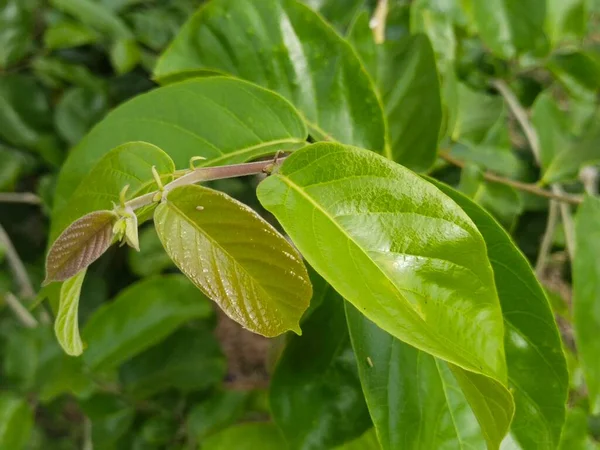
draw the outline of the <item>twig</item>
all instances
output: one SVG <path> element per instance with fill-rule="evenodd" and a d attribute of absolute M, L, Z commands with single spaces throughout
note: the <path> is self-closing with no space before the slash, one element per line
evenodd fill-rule
<path fill-rule="evenodd" d="M 559 205 L 560 212 L 564 230 L 566 249 L 572 262 L 574 260 L 575 248 L 575 228 L 570 206 L 564 203 Z M 558 182 L 551 185 L 552 192 L 556 195 L 563 195 L 564 191 Z"/>
<path fill-rule="evenodd" d="M 0 224 L 0 243 L 4 248 L 6 252 L 7 260 L 12 269 L 20 289 L 20 295 L 25 298 L 33 298 L 35 295 L 35 291 L 25 268 L 9 237 L 4 228 Z"/>
<path fill-rule="evenodd" d="M 552 246 L 559 217 L 559 203 L 551 199 L 549 206 L 549 212 L 545 231 L 542 240 L 535 267 L 536 274 L 540 280 L 545 271 Z"/>
<path fill-rule="evenodd" d="M 8 292 L 4 295 L 6 303 L 25 327 L 30 328 L 34 328 L 38 326 L 38 322 L 33 316 L 21 303 L 15 295 L 10 292 Z"/>
<path fill-rule="evenodd" d="M 562 202 L 573 204 L 579 204 L 583 201 L 580 196 L 570 195 L 563 192 L 559 194 L 544 189 L 535 184 L 521 182 L 500 176 L 488 171 L 483 173 L 483 178 L 487 181 L 506 185 L 522 191 L 528 192 L 533 194 L 539 196 Z M 439 156 L 443 159 L 451 164 L 461 168 L 465 167 L 467 163 L 455 158 L 446 152 L 440 152 Z"/>
<path fill-rule="evenodd" d="M 376 44 L 382 44 L 385 40 L 385 32 L 388 10 L 388 0 L 378 0 L 377 6 L 371 19 L 369 25 L 373 32 L 374 40 Z"/>
<path fill-rule="evenodd" d="M 581 168 L 579 173 L 579 177 L 583 184 L 586 192 L 588 195 L 593 196 L 598 195 L 598 184 L 599 172 L 597 168 L 592 166 L 585 166 Z"/>
<path fill-rule="evenodd" d="M 87 417 L 85 417 L 83 425 L 83 443 L 82 450 L 93 450 L 92 431 L 92 424 L 91 420 Z"/>
<path fill-rule="evenodd" d="M 20 203 L 31 204 L 36 205 L 41 204 L 41 198 L 36 195 L 32 193 L 0 193 L 0 203 Z"/>

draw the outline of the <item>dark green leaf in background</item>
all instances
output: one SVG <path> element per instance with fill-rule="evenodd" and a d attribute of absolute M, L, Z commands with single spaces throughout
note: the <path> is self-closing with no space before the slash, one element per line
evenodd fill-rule
<path fill-rule="evenodd" d="M 33 424 L 33 413 L 25 398 L 18 398 L 15 394 L 8 392 L 4 392 L 0 394 L 0 448 L 8 450 L 20 450 L 24 448 L 30 438 L 30 434 Z"/>
<path fill-rule="evenodd" d="M 120 17 L 115 14 L 100 2 L 92 0 L 51 0 L 50 3 L 54 7 L 71 15 L 80 22 L 102 33 L 108 37 L 114 39 L 125 39 L 133 37 L 131 32 L 127 26 Z"/>
<path fill-rule="evenodd" d="M 600 413 L 600 341 L 598 337 L 600 326 L 600 266 L 597 259 L 600 254 L 600 199 L 593 197 L 587 197 L 577 213 L 576 226 L 576 248 L 572 271 L 573 279 L 573 304 L 574 326 L 575 335 L 579 357 L 582 366 L 589 395 L 590 409 L 594 415 Z"/>
<path fill-rule="evenodd" d="M 91 439 L 95 448 L 106 449 L 110 449 L 130 428 L 133 422 L 135 414 L 135 409 L 131 406 L 127 405 L 122 399 L 117 396 L 106 393 L 99 393 L 81 402 L 80 405 L 83 411 L 92 423 L 92 428 Z"/>
<path fill-rule="evenodd" d="M 267 0 L 259 2 L 251 0 L 215 0 L 202 7 L 184 26 L 179 34 L 158 62 L 154 75 L 160 81 L 168 82 L 170 78 L 190 76 L 200 71 L 216 71 L 230 74 L 256 83 L 279 93 L 291 101 L 307 120 L 310 133 L 316 140 L 331 139 L 381 152 L 386 145 L 383 113 L 372 84 L 351 47 L 313 11 L 295 0 Z"/>
<path fill-rule="evenodd" d="M 236 420 L 242 416 L 250 394 L 242 391 L 227 390 L 215 394 L 203 402 L 198 404 L 191 409 L 188 416 L 187 421 L 188 432 L 196 439 L 200 442 L 213 433 L 233 424 Z"/>
<path fill-rule="evenodd" d="M 600 446 L 597 441 L 592 440 L 588 432 L 588 418 L 587 414 L 583 409 L 575 407 L 570 409 L 567 413 L 567 416 L 558 450 L 598 450 Z"/>
<path fill-rule="evenodd" d="M 18 62 L 30 52 L 33 48 L 33 31 L 35 23 L 35 14 L 38 7 L 36 0 L 0 0 L 0 69 L 5 68 Z"/>
<path fill-rule="evenodd" d="M 66 91 L 57 105 L 54 118 L 56 129 L 67 142 L 72 146 L 78 143 L 93 125 L 99 121 L 104 116 L 108 109 L 108 100 L 106 94 L 101 91 L 95 91 L 79 87 L 73 87 Z"/>
<path fill-rule="evenodd" d="M 270 390 L 270 404 L 274 420 L 283 433 L 292 450 L 312 450 L 335 447 L 358 437 L 372 425 L 361 388 L 354 356 L 350 342 L 343 309 L 343 299 L 319 275 L 312 278 L 314 291 L 313 302 L 319 302 L 318 306 L 303 323 L 303 335 L 290 338 L 273 374 Z"/>
<path fill-rule="evenodd" d="M 98 40 L 98 34 L 84 24 L 76 21 L 67 20 L 62 20 L 47 27 L 44 33 L 44 43 L 45 47 L 52 50 L 79 46 L 93 43 Z"/>
<path fill-rule="evenodd" d="M 138 276 L 143 277 L 158 274 L 164 270 L 174 266 L 172 261 L 165 251 L 159 238 L 157 235 L 154 227 L 148 227 L 141 230 L 139 234 L 140 248 L 139 252 L 131 250 L 128 254 L 129 260 L 128 260 L 130 269 Z"/>
<path fill-rule="evenodd" d="M 140 60 L 141 56 L 140 49 L 134 38 L 121 38 L 116 40 L 110 50 L 110 55 L 111 63 L 117 74 L 121 75 L 129 72 L 134 69 Z"/>
<path fill-rule="evenodd" d="M 272 338 L 291 329 L 300 335 L 299 320 L 310 302 L 311 288 L 307 273 L 299 253 L 277 231 L 253 210 L 223 193 L 196 185 L 176 187 L 167 194 L 166 200 L 157 207 L 154 217 L 157 232 L 166 251 L 181 271 L 231 318 L 253 332 Z"/>
<path fill-rule="evenodd" d="M 585 35 L 590 11 L 587 0 L 547 0 L 546 5 L 546 23 L 547 35 L 554 47 L 566 40 L 575 42 Z"/>
<path fill-rule="evenodd" d="M 593 98 L 594 94 L 600 89 L 600 52 L 596 49 L 591 48 L 577 51 L 557 53 L 550 58 L 547 63 L 547 67 L 561 84 L 562 84 L 569 94 L 576 98 L 583 99 Z"/>

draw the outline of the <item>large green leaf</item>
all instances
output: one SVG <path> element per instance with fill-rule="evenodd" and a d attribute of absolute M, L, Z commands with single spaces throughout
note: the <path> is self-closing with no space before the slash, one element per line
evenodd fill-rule
<path fill-rule="evenodd" d="M 350 304 L 346 304 L 346 311 L 350 333 L 369 410 L 376 428 L 382 449 L 424 450 L 437 449 L 479 449 L 486 447 L 478 423 L 447 364 L 398 340 L 375 325 Z"/>
<path fill-rule="evenodd" d="M 33 413 L 30 407 L 27 403 L 26 399 L 17 397 L 14 393 L 7 392 L 0 393 L 0 448 L 9 450 L 19 450 L 23 449 L 29 440 L 31 431 L 33 424 Z"/>
<path fill-rule="evenodd" d="M 600 326 L 600 267 L 597 262 L 598 255 L 600 251 L 600 199 L 588 196 L 578 210 L 576 222 L 576 249 L 572 272 L 573 280 L 573 304 L 574 328 L 578 353 L 583 369 L 588 390 L 591 409 L 594 414 L 600 413 L 600 341 L 598 337 L 598 330 Z"/>
<path fill-rule="evenodd" d="M 450 362 L 454 373 L 480 421 L 491 447 L 496 447 L 507 432 L 513 413 L 514 404 L 507 388 L 502 316 L 484 240 L 471 220 L 451 199 L 410 171 L 371 152 L 335 144 L 310 145 L 290 156 L 278 171 L 259 185 L 258 196 L 264 207 L 274 214 L 307 260 L 339 293 L 379 326 L 402 341 Z"/>
<path fill-rule="evenodd" d="M 286 443 L 276 426 L 271 423 L 247 423 L 233 426 L 210 436 L 202 444 L 202 450 L 222 450 L 226 449 L 245 450 L 255 450 L 260 448 L 262 450 L 282 450 L 287 448 Z"/>
<path fill-rule="evenodd" d="M 208 71 L 226 73 L 251 81 L 275 91 L 287 98 L 302 112 L 309 125 L 311 135 L 317 139 L 332 139 L 382 152 L 385 146 L 385 127 L 382 110 L 370 80 L 351 47 L 313 11 L 295 0 L 215 0 L 202 7 L 184 26 L 179 34 L 160 59 L 155 70 L 155 78 L 162 81 Z"/>
<path fill-rule="evenodd" d="M 559 333 L 549 303 L 526 258 L 518 249 L 509 236 L 488 213 L 461 194 L 446 185 L 435 182 L 438 187 L 464 210 L 475 224 L 485 239 L 489 259 L 492 266 L 505 324 L 504 346 L 508 368 L 508 380 L 516 407 L 511 433 L 523 448 L 554 449 L 558 444 L 565 415 L 565 406 L 568 389 L 568 373 Z"/>
<path fill-rule="evenodd" d="M 362 13 L 353 25 L 350 35 L 350 40 L 355 46 L 363 62 L 374 80 L 382 100 L 387 120 L 390 145 L 388 157 L 414 170 L 427 170 L 436 159 L 438 138 L 442 117 L 439 80 L 433 50 L 427 36 L 420 34 L 406 37 L 399 41 L 387 41 L 379 45 L 375 43 L 369 23 L 368 13 Z"/>
<path fill-rule="evenodd" d="M 513 58 L 522 53 L 527 52 L 543 53 L 548 47 L 548 40 L 544 32 L 546 13 L 546 0 L 488 0 L 484 1 L 474 0 L 462 0 L 470 5 L 476 25 L 483 41 L 495 54 L 506 59 Z"/>
<path fill-rule="evenodd" d="M 104 305 L 96 311 L 83 328 L 82 335 L 88 346 L 84 355 L 85 362 L 95 370 L 114 367 L 131 357 L 154 345 L 170 334 L 183 323 L 191 319 L 208 317 L 212 311 L 210 304 L 198 290 L 181 275 L 171 275 L 151 278 L 138 282 L 121 292 L 113 302 Z"/>
<path fill-rule="evenodd" d="M 190 81 L 161 88 L 139 96 L 116 109 L 94 128 L 70 154 L 60 173 L 55 198 L 56 211 L 60 210 L 99 158 L 112 149 L 129 141 L 145 141 L 158 146 L 167 152 L 178 167 L 187 167 L 189 159 L 194 156 L 206 156 L 208 165 L 238 163 L 280 150 L 292 149 L 302 145 L 306 137 L 306 127 L 292 106 L 278 95 L 242 81 L 225 78 L 215 77 Z M 118 194 L 119 188 L 112 194 Z"/>
<path fill-rule="evenodd" d="M 253 210 L 223 193 L 197 185 L 177 187 L 169 192 L 166 199 L 156 210 L 154 218 L 156 229 L 166 251 L 180 269 L 194 284 L 219 305 L 228 316 L 249 330 L 271 338 L 291 329 L 300 334 L 299 320 L 308 306 L 311 294 L 311 287 L 306 270 L 299 254 L 279 233 Z"/>
<path fill-rule="evenodd" d="M 303 2 L 321 14 L 327 21 L 329 23 L 333 25 L 342 33 L 349 27 L 361 9 L 373 2 L 369 0 L 349 0 L 341 2 L 338 0 L 303 0 Z"/>
<path fill-rule="evenodd" d="M 343 310 L 343 299 L 320 276 L 313 276 L 314 296 L 312 302 L 320 304 L 303 323 L 303 335 L 290 338 L 272 377 L 270 392 L 270 402 L 273 418 L 282 431 L 292 450 L 302 450 L 331 448 L 357 438 L 370 427 L 371 423 L 358 376 L 356 364 L 349 337 Z"/>
<path fill-rule="evenodd" d="M 226 369 L 225 361 L 213 333 L 206 327 L 199 328 L 182 328 L 157 345 L 149 349 L 123 364 L 120 368 L 120 379 L 125 385 L 127 391 L 135 398 L 146 398 L 171 388 L 186 392 L 203 390 L 212 387 L 222 380 L 225 375 Z"/>

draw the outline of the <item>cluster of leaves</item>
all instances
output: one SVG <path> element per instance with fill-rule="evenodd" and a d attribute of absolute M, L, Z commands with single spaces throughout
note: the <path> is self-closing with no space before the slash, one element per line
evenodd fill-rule
<path fill-rule="evenodd" d="M 392 449 L 471 448 L 560 449 L 594 448 L 600 401 L 600 349 L 594 335 L 600 324 L 600 274 L 595 261 L 600 245 L 600 202 L 597 195 L 599 61 L 594 41 L 598 6 L 587 0 L 446 0 L 381 1 L 213 0 L 202 6 L 177 30 L 190 5 L 180 1 L 163 6 L 132 1 L 54 0 L 49 11 L 32 2 L 6 2 L 2 19 L 8 23 L 0 37 L 8 46 L 0 61 L 6 72 L 0 114 L 10 176 L 1 189 L 38 187 L 51 219 L 45 285 L 29 313 L 14 295 L 24 275 L 4 278 L 6 305 L 2 328 L 4 389 L 0 397 L 0 448 L 191 448 Z M 276 363 L 261 361 L 269 382 L 232 390 L 232 359 L 224 338 L 215 338 L 215 310 L 211 301 L 245 329 L 272 339 Z M 40 284 L 44 251 L 34 242 L 16 243 L 36 286 Z M 40 214 L 11 205 L 13 228 Z M 149 77 L 161 85 L 105 113 L 109 107 L 150 86 Z M 18 36 L 43 35 L 39 50 Z M 6 237 L 7 265 L 15 269 L 15 253 Z M 51 338 L 48 316 L 53 314 L 56 339 Z M 153 57 L 178 31 L 158 60 Z M 27 241 L 32 231 L 25 227 L 20 236 Z M 114 248 L 116 240 L 134 248 Z M 41 100 L 21 99 L 37 92 Z"/>

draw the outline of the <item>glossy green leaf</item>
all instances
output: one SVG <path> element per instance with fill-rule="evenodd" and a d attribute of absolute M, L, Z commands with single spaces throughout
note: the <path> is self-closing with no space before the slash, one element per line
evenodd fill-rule
<path fill-rule="evenodd" d="M 262 450 L 282 450 L 287 448 L 286 443 L 276 426 L 271 423 L 247 423 L 234 426 L 212 435 L 202 443 L 202 450 L 222 450 L 226 449 L 247 450 L 255 450 L 259 448 Z"/>
<path fill-rule="evenodd" d="M 2 0 L 0 3 L 0 68 L 5 68 L 19 61 L 29 53 L 33 48 L 32 41 L 35 22 L 34 12 L 37 7 L 35 0 Z"/>
<path fill-rule="evenodd" d="M 161 242 L 156 233 L 154 227 L 143 228 L 139 234 L 140 248 L 140 252 L 130 251 L 128 255 L 129 266 L 136 275 L 143 277 L 158 274 L 164 270 L 173 266 L 171 259 L 165 252 Z"/>
<path fill-rule="evenodd" d="M 578 353 L 583 369 L 589 395 L 590 408 L 594 415 L 600 413 L 600 342 L 598 338 L 598 330 L 600 326 L 600 268 L 597 263 L 598 252 L 600 251 L 600 199 L 588 196 L 578 210 L 576 222 L 576 251 L 572 269 L 573 283 L 573 303 L 574 329 Z"/>
<path fill-rule="evenodd" d="M 224 78 L 205 78 L 167 86 L 139 96 L 116 109 L 94 128 L 72 152 L 63 166 L 58 182 L 55 200 L 55 216 L 99 158 L 112 149 L 129 141 L 145 141 L 158 146 L 168 153 L 178 167 L 187 167 L 192 156 L 202 156 L 208 158 L 207 165 L 214 165 L 238 163 L 280 150 L 288 150 L 302 146 L 306 138 L 306 128 L 300 117 L 289 103 L 277 95 L 242 81 Z M 119 194 L 120 188 L 112 193 Z"/>
<path fill-rule="evenodd" d="M 32 411 L 30 407 L 27 403 L 26 399 L 17 397 L 14 393 L 4 392 L 0 394 L 0 448 L 14 450 L 23 450 L 29 440 L 34 420 Z"/>
<path fill-rule="evenodd" d="M 54 119 L 56 128 L 63 138 L 71 145 L 77 144 L 94 124 L 95 124 L 104 116 L 108 109 L 108 100 L 106 94 L 101 91 L 95 91 L 78 87 L 72 87 L 64 93 L 56 107 Z"/>
<path fill-rule="evenodd" d="M 380 450 L 381 448 L 376 434 L 373 428 L 366 432 L 360 437 L 352 441 L 335 448 L 334 450 Z"/>
<path fill-rule="evenodd" d="M 206 328 L 182 328 L 157 345 L 138 355 L 121 366 L 120 371 L 120 378 L 128 392 L 136 399 L 146 398 L 172 388 L 185 393 L 207 389 L 219 383 L 225 375 L 226 365 L 218 343 L 210 330 Z"/>
<path fill-rule="evenodd" d="M 275 423 L 279 426 L 291 448 L 301 450 L 331 448 L 357 438 L 372 425 L 360 385 L 356 364 L 349 337 L 343 310 L 343 299 L 319 275 L 312 278 L 314 289 L 313 302 L 319 302 L 318 306 L 303 323 L 303 335 L 291 337 L 278 362 L 272 377 L 270 391 L 270 406 Z"/>
<path fill-rule="evenodd" d="M 311 288 L 307 273 L 299 254 L 275 229 L 250 208 L 223 193 L 196 185 L 177 187 L 169 192 L 166 199 L 156 209 L 154 219 L 158 235 L 166 251 L 178 267 L 195 285 L 220 306 L 227 315 L 250 331 L 270 337 L 277 336 L 291 329 L 300 335 L 299 320 L 308 306 L 311 294 Z"/>
<path fill-rule="evenodd" d="M 115 41 L 110 51 L 110 55 L 111 63 L 116 73 L 121 75 L 129 72 L 134 69 L 139 62 L 141 57 L 140 49 L 134 38 L 122 38 Z"/>
<path fill-rule="evenodd" d="M 308 262 L 345 298 L 379 326 L 402 341 L 452 363 L 454 373 L 479 418 L 491 447 L 497 447 L 507 431 L 513 414 L 514 404 L 506 386 L 506 368 L 504 356 L 502 315 L 484 242 L 473 222 L 455 203 L 437 189 L 408 170 L 371 152 L 335 144 L 316 144 L 296 152 L 285 161 L 279 170 L 259 185 L 258 196 L 263 206 L 274 214 Z"/>
<path fill-rule="evenodd" d="M 74 21 L 66 20 L 62 20 L 47 27 L 44 33 L 44 44 L 46 48 L 53 50 L 58 49 L 75 47 L 93 43 L 98 40 L 98 34 L 84 24 Z"/>
<path fill-rule="evenodd" d="M 104 305 L 96 311 L 86 324 L 82 332 L 83 337 L 88 346 L 84 356 L 85 362 L 95 370 L 114 367 L 159 342 L 178 328 L 182 323 L 195 318 L 206 318 L 213 312 L 208 301 L 198 290 L 181 275 L 169 275 L 171 276 L 154 277 L 138 282 L 121 292 L 113 302 Z"/>
<path fill-rule="evenodd" d="M 242 415 L 249 398 L 249 393 L 243 391 L 228 390 L 218 393 L 212 396 L 203 402 L 198 404 L 191 409 L 187 418 L 187 423 L 188 433 L 200 442 L 213 433 L 231 425 L 239 419 Z"/>
<path fill-rule="evenodd" d="M 425 450 L 446 448 L 451 449 L 485 449 L 485 442 L 478 423 L 447 364 L 398 340 L 375 325 L 350 304 L 346 304 L 346 311 L 350 333 L 357 360 L 365 397 L 383 449 Z"/>
<path fill-rule="evenodd" d="M 580 408 L 571 408 L 567 413 L 567 417 L 561 438 L 560 444 L 557 450 L 598 450 L 600 446 L 597 442 L 592 439 L 588 432 L 588 417 L 585 411 Z"/>
<path fill-rule="evenodd" d="M 387 41 L 380 45 L 375 44 L 367 13 L 362 13 L 353 26 L 350 35 L 350 41 L 355 45 L 363 62 L 373 78 L 382 100 L 387 120 L 390 145 L 386 154 L 391 159 L 414 170 L 426 171 L 436 160 L 439 129 L 441 125 L 442 116 L 440 94 L 440 87 L 433 50 L 427 36 L 420 34 L 406 37 L 399 41 Z"/>
<path fill-rule="evenodd" d="M 68 355 L 77 356 L 83 352 L 83 344 L 81 340 L 79 331 L 78 310 L 81 288 L 86 272 L 87 271 L 83 270 L 63 283 L 60 289 L 60 300 L 59 307 L 54 326 L 55 333 L 59 343 L 63 349 Z"/>
<path fill-rule="evenodd" d="M 245 79 L 280 93 L 295 105 L 307 121 L 311 135 L 317 140 L 332 139 L 382 152 L 385 146 L 385 126 L 382 111 L 372 84 L 351 47 L 313 11 L 295 0 L 267 0 L 259 2 L 251 0 L 216 0 L 205 5 L 186 23 L 179 34 L 158 62 L 154 75 L 160 81 L 206 71 L 226 73 Z"/>
<path fill-rule="evenodd" d="M 327 22 L 334 26 L 339 32 L 344 33 L 352 23 L 359 12 L 369 4 L 369 0 L 350 0 L 342 2 L 338 0 L 302 0 L 303 2 L 314 10 L 318 12 L 325 18 Z"/>
<path fill-rule="evenodd" d="M 444 184 L 435 182 L 436 186 L 453 199 L 471 218 L 485 239 L 499 297 L 505 324 L 504 346 L 508 368 L 508 380 L 516 405 L 515 414 L 511 428 L 511 433 L 524 449 L 534 448 L 550 450 L 556 448 L 565 416 L 565 405 L 568 389 L 568 373 L 559 333 L 548 301 L 527 260 L 514 244 L 509 236 L 486 212 L 464 196 Z"/>
<path fill-rule="evenodd" d="M 126 24 L 115 14 L 107 8 L 100 2 L 89 0 L 51 0 L 50 4 L 54 7 L 71 15 L 80 22 L 91 27 L 113 39 L 130 38 L 132 35 Z"/>
<path fill-rule="evenodd" d="M 476 26 L 483 41 L 495 54 L 505 59 L 515 58 L 518 54 L 529 52 L 543 53 L 547 50 L 548 40 L 544 32 L 544 28 L 546 17 L 546 0 L 524 0 L 520 1 L 508 0 L 468 0 Z"/>

